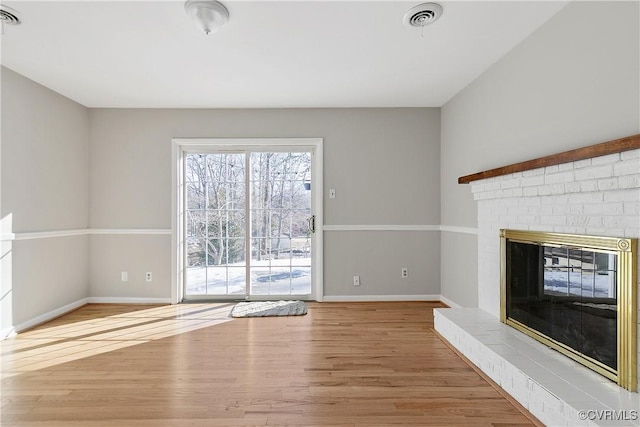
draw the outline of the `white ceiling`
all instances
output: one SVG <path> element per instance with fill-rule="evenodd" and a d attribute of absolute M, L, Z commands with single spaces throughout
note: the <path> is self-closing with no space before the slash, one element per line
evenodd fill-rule
<path fill-rule="evenodd" d="M 441 19 L 422 31 L 402 24 L 403 13 L 422 1 L 223 1 L 230 13 L 230 21 L 220 32 L 206 36 L 195 28 L 184 12 L 182 1 L 2 1 L 20 12 L 24 21 L 21 26 L 6 26 L 2 38 L 2 64 L 88 107 L 215 108 L 337 107 L 412 107 L 441 106 L 562 8 L 568 2 L 540 1 L 441 1 L 445 11 Z"/>

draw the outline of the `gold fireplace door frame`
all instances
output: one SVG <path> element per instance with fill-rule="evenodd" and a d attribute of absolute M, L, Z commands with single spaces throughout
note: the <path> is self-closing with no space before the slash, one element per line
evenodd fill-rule
<path fill-rule="evenodd" d="M 527 231 L 501 229 L 501 293 L 500 318 L 503 323 L 513 327 L 608 378 L 629 391 L 637 391 L 637 262 L 637 239 L 632 239 Z M 617 371 L 603 364 L 511 318 L 507 318 L 506 307 L 506 252 L 507 240 L 523 243 L 542 244 L 611 252 L 617 254 Z"/>

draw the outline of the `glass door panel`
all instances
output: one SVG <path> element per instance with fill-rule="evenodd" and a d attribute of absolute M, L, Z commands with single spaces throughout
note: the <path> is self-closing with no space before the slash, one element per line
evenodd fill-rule
<path fill-rule="evenodd" d="M 297 153 L 261 152 L 251 154 L 251 256 L 250 267 L 251 277 L 250 294 L 255 295 L 284 296 L 289 295 L 311 295 L 311 231 L 309 227 L 309 221 L 311 217 L 311 154 L 307 152 Z"/>
<path fill-rule="evenodd" d="M 190 153 L 186 155 L 185 169 L 186 199 L 186 226 L 187 244 L 186 251 L 187 261 L 186 266 L 185 295 L 209 295 L 222 296 L 231 295 L 244 296 L 246 292 L 246 273 L 245 240 L 246 236 L 245 155 L 241 153 L 194 154 Z"/>
<path fill-rule="evenodd" d="M 311 176 L 311 152 L 243 152 L 239 153 L 185 153 L 185 267 L 185 297 L 200 297 L 264 299 L 275 296 L 294 296 L 310 298 L 312 290 Z"/>

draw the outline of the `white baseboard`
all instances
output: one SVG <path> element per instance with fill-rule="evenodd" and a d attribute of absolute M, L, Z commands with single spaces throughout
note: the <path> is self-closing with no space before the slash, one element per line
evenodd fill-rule
<path fill-rule="evenodd" d="M 324 302 L 381 302 L 404 301 L 441 301 L 441 295 L 326 295 L 322 298 Z"/>
<path fill-rule="evenodd" d="M 443 296 L 440 296 L 440 301 L 445 304 L 449 306 L 451 308 L 463 308 L 462 306 L 447 298 Z"/>
<path fill-rule="evenodd" d="M 20 332 L 51 320 L 65 314 L 78 308 L 88 303 L 88 298 L 83 298 L 81 299 L 58 308 L 38 316 L 34 318 L 14 326 L 15 334 Z"/>
<path fill-rule="evenodd" d="M 17 333 L 15 328 L 13 327 L 9 327 L 0 331 L 0 341 L 10 338 L 16 335 Z"/>
<path fill-rule="evenodd" d="M 87 303 L 96 303 L 119 304 L 171 304 L 171 298 L 147 298 L 125 297 L 89 297 Z"/>

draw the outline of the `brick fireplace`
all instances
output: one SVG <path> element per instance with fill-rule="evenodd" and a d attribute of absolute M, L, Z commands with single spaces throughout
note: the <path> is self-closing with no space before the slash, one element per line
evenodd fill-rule
<path fill-rule="evenodd" d="M 640 239 L 640 135 L 618 140 L 464 177 L 459 182 L 469 182 L 478 207 L 478 309 L 441 309 L 436 314 L 436 330 L 464 355 L 544 423 L 570 425 L 593 425 L 577 416 L 580 409 L 640 411 L 640 398 L 567 358 L 499 322 L 500 312 L 501 251 L 500 229 L 507 229 Z M 637 419 L 621 419 L 619 425 L 637 425 Z M 640 256 L 635 262 L 640 266 Z"/>

